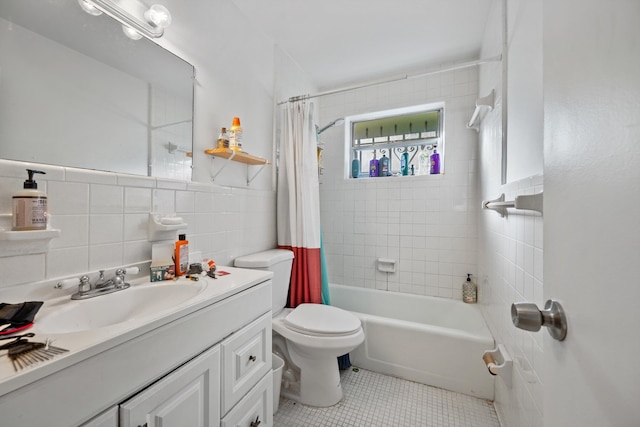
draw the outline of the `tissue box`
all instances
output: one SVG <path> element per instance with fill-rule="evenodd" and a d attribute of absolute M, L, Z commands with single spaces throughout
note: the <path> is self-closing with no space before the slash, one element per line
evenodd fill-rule
<path fill-rule="evenodd" d="M 173 259 L 174 247 L 173 243 L 160 243 L 152 245 L 152 260 L 150 268 L 150 281 L 153 282 L 167 280 L 172 280 L 175 276 L 175 265 Z"/>

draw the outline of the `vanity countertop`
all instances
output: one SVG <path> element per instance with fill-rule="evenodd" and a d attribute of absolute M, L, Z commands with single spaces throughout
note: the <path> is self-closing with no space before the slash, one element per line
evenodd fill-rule
<path fill-rule="evenodd" d="M 44 304 L 36 316 L 34 326 L 17 334 L 32 332 L 36 335 L 29 340 L 40 342 L 50 339 L 52 345 L 69 350 L 65 353 L 57 356 L 48 361 L 39 363 L 16 372 L 5 350 L 0 357 L 0 397 L 123 343 L 234 295 L 272 278 L 272 272 L 226 267 L 217 268 L 230 273 L 214 280 L 202 275 L 197 283 L 185 278 L 174 281 L 149 283 L 147 279 L 132 280 L 130 289 L 146 287 L 179 286 L 202 286 L 201 280 L 206 284 L 203 290 L 193 297 L 185 301 L 167 305 L 161 310 L 149 312 L 126 321 L 101 327 L 63 333 L 43 333 L 42 326 L 38 326 L 38 319 L 53 314 L 60 304 L 67 306 L 104 298 L 104 303 L 109 303 L 109 294 L 87 300 L 69 301 L 71 291 L 53 290 L 50 284 L 46 286 L 25 285 L 0 290 L 0 302 L 14 303 L 31 300 L 43 300 Z M 123 296 L 130 290 L 126 289 L 110 295 L 119 294 Z M 113 311 L 121 308 L 114 304 Z"/>

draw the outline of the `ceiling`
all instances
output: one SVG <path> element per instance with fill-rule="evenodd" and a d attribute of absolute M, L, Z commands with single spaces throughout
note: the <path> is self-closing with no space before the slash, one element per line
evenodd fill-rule
<path fill-rule="evenodd" d="M 232 0 L 250 20 L 270 37 L 306 71 L 320 90 L 333 89 L 355 83 L 361 83 L 383 78 L 402 75 L 438 63 L 451 60 L 470 60 L 478 57 L 484 30 L 492 0 L 248 0 Z"/>

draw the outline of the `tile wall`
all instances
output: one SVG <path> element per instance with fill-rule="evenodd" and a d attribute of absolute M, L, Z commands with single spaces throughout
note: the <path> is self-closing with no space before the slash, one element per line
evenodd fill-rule
<path fill-rule="evenodd" d="M 147 225 L 150 212 L 175 213 L 189 223 L 185 232 L 190 243 L 190 251 L 198 251 L 222 265 L 228 264 L 237 256 L 272 248 L 275 244 L 275 192 L 271 190 L 255 190 L 244 188 L 223 187 L 215 185 L 59 167 L 0 160 L 0 214 L 11 213 L 11 195 L 22 187 L 27 167 L 43 170 L 48 174 L 38 179 L 39 189 L 47 192 L 51 217 L 51 227 L 61 229 L 61 236 L 51 240 L 49 251 L 39 254 L 0 257 L 1 287 L 71 276 L 91 271 L 147 261 L 151 260 L 151 244 L 148 240 Z"/>
<path fill-rule="evenodd" d="M 444 175 L 433 176 L 345 179 L 345 127 L 333 127 L 322 134 L 324 174 L 320 177 L 321 216 L 330 282 L 347 285 L 450 298 L 461 298 L 461 285 L 467 273 L 476 274 L 476 228 L 477 204 L 476 191 L 477 132 L 465 128 L 475 106 L 478 89 L 477 69 L 471 68 L 361 89 L 320 98 L 320 126 L 341 117 L 402 107 L 439 102 L 445 102 L 445 145 L 440 152 L 444 153 Z M 396 260 L 396 273 L 383 273 L 376 270 L 376 259 L 382 257 Z M 429 69 L 418 70 L 413 74 L 448 67 L 454 63 L 445 63 Z"/>
<path fill-rule="evenodd" d="M 514 361 L 513 383 L 510 387 L 498 377 L 495 383 L 495 397 L 497 410 L 504 425 L 531 427 L 542 425 L 543 403 L 543 334 L 527 332 L 513 327 L 510 316 L 510 307 L 513 302 L 520 301 L 533 302 L 544 308 L 543 285 L 543 219 L 540 214 L 532 211 L 513 213 L 502 218 L 494 211 L 483 211 L 479 219 L 479 272 L 480 278 L 479 295 L 485 317 L 496 342 L 504 345 Z M 499 191 L 505 193 L 506 200 L 512 200 L 518 195 L 534 194 L 543 191 L 543 177 L 538 175 L 502 186 Z"/>
<path fill-rule="evenodd" d="M 503 426 L 534 427 L 543 426 L 543 392 L 544 370 L 542 364 L 544 333 L 531 333 L 513 327 L 510 315 L 511 304 L 516 301 L 529 301 L 543 308 L 543 218 L 540 214 L 529 211 L 514 212 L 502 218 L 494 211 L 480 211 L 478 217 L 479 303 L 496 343 L 504 345 L 514 361 L 513 382 L 509 387 L 499 376 L 495 382 L 495 408 Z M 504 193 L 507 200 L 512 200 L 516 195 L 537 193 L 543 191 L 543 175 L 536 175 L 502 185 L 501 180 L 503 87 L 501 64 L 495 63 L 481 66 L 479 73 L 479 92 L 482 97 L 493 89 L 496 93 L 496 105 L 492 112 L 483 114 L 480 134 L 478 164 L 479 198 L 484 200 L 493 199 Z M 500 23 L 503 0 L 495 0 L 493 5 L 483 42 L 481 57 L 490 57 L 501 52 L 501 36 Z M 510 150 L 526 149 L 511 141 Z M 516 9 L 520 2 L 510 3 L 510 7 Z M 534 19 L 535 15 L 525 16 L 521 19 Z"/>

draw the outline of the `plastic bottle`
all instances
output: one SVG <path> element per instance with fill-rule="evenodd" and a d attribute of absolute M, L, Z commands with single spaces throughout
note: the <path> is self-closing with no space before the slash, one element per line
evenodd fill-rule
<path fill-rule="evenodd" d="M 351 170 L 351 174 L 352 178 L 358 178 L 360 173 L 360 162 L 358 158 L 354 158 L 352 161 Z"/>
<path fill-rule="evenodd" d="M 46 194 L 38 189 L 37 183 L 33 179 L 33 173 L 45 174 L 45 172 L 29 169 L 27 169 L 28 175 L 28 180 L 24 181 L 23 190 L 16 193 L 12 198 L 12 230 L 16 231 L 33 230 L 43 230 L 47 228 L 48 214 L 48 202 Z"/>
<path fill-rule="evenodd" d="M 385 177 L 389 175 L 389 157 L 388 159 L 384 153 L 383 156 L 379 161 L 379 170 L 378 168 L 379 174 L 377 175 L 381 177 Z"/>
<path fill-rule="evenodd" d="M 439 155 L 436 150 L 435 148 L 433 152 L 433 153 L 430 157 L 430 174 L 440 174 L 440 160 Z"/>
<path fill-rule="evenodd" d="M 237 151 L 242 151 L 242 135 L 243 131 L 241 126 L 239 117 L 234 117 L 233 120 L 232 125 L 229 129 L 229 146 L 232 150 Z"/>
<path fill-rule="evenodd" d="M 229 138 L 226 127 L 222 127 L 219 135 L 217 141 L 217 149 L 228 149 L 229 147 Z"/>
<path fill-rule="evenodd" d="M 428 175 L 430 172 L 430 156 L 426 147 L 422 152 L 420 156 L 419 165 L 419 169 L 418 174 L 421 175 Z"/>
<path fill-rule="evenodd" d="M 405 149 L 405 152 L 402 153 L 401 158 L 401 173 L 403 176 L 407 176 L 409 171 L 409 160 L 408 153 Z"/>
<path fill-rule="evenodd" d="M 175 244 L 175 252 L 174 256 L 175 264 L 175 270 L 176 276 L 180 276 L 184 275 L 188 272 L 189 262 L 189 250 L 188 241 L 185 234 L 180 234 L 179 239 Z"/>
<path fill-rule="evenodd" d="M 379 161 L 376 157 L 376 152 L 374 149 L 373 155 L 373 159 L 370 161 L 369 166 L 369 176 L 372 177 L 378 177 L 379 171 Z"/>
<path fill-rule="evenodd" d="M 470 275 L 469 273 L 465 282 L 463 282 L 463 301 L 466 303 L 477 303 L 477 285 L 471 281 Z"/>

